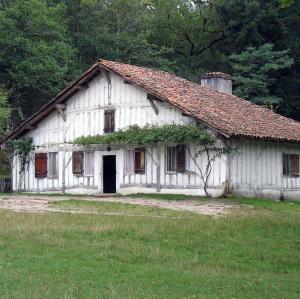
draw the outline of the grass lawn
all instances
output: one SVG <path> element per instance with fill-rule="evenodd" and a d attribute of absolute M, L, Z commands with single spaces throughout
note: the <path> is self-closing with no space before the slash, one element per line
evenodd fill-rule
<path fill-rule="evenodd" d="M 241 206 L 241 210 L 225 217 L 200 216 L 195 214 L 113 203 L 104 203 L 75 200 L 58 202 L 52 205 L 59 207 L 74 207 L 107 212 L 117 212 L 124 215 L 105 215 L 58 213 L 41 214 L 19 213 L 0 210 L 0 298 L 252 298 L 300 298 L 300 203 L 261 201 L 247 199 L 231 198 L 229 202 L 253 205 L 251 209 Z M 132 217 L 125 214 L 136 215 Z M 164 217 L 151 217 L 159 215 Z"/>

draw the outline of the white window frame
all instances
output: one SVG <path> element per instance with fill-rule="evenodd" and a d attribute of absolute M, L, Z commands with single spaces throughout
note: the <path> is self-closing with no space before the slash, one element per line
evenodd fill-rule
<path fill-rule="evenodd" d="M 168 174 L 173 174 L 177 173 L 176 169 L 177 167 L 176 162 L 177 164 L 176 150 L 176 146 L 167 146 L 165 152 L 165 172 Z M 169 158 L 168 160 L 169 156 L 168 158 L 169 149 L 173 149 L 174 151 L 174 170 L 168 170 L 168 164 Z"/>
<path fill-rule="evenodd" d="M 47 167 L 48 167 L 47 177 L 51 179 L 54 179 L 59 177 L 59 162 L 58 164 L 59 156 L 59 152 L 49 152 L 48 155 L 47 163 L 48 163 Z M 52 161 L 53 160 L 49 157 L 52 155 L 55 154 L 56 174 L 51 173 L 51 170 L 53 170 L 53 167 L 50 165 Z"/>
<path fill-rule="evenodd" d="M 95 159 L 95 155 L 94 151 L 85 151 L 84 154 L 84 160 L 83 158 L 84 162 L 83 161 L 84 166 L 83 168 L 84 170 L 84 176 L 87 177 L 93 177 L 94 175 L 94 169 Z M 87 170 L 87 158 L 90 153 L 92 156 L 92 173 L 88 173 Z"/>
<path fill-rule="evenodd" d="M 130 175 L 135 174 L 135 149 L 128 149 L 126 150 L 125 151 L 124 172 L 126 175 Z M 131 152 L 131 157 L 130 155 Z M 132 160 L 129 160 L 130 159 Z M 132 165 L 129 165 L 130 164 Z"/>

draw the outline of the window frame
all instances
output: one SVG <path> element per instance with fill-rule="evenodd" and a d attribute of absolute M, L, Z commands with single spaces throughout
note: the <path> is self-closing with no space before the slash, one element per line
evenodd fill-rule
<path fill-rule="evenodd" d="M 176 156 L 176 146 L 168 146 L 166 147 L 165 156 L 165 172 L 168 174 L 175 174 L 177 173 L 176 168 L 177 161 Z M 170 149 L 173 149 L 174 151 L 174 170 L 168 170 L 168 154 Z"/>
<path fill-rule="evenodd" d="M 83 176 L 88 177 L 92 177 L 94 176 L 94 172 L 95 156 L 95 152 L 93 151 L 85 151 L 83 154 Z M 87 158 L 88 154 L 92 154 L 92 173 L 90 174 L 88 174 L 86 170 L 87 164 Z"/>
<path fill-rule="evenodd" d="M 146 173 L 146 149 L 144 148 L 130 148 L 125 150 L 124 172 L 125 175 L 144 174 Z M 137 152 L 143 152 L 144 163 L 143 164 L 143 169 L 137 169 L 136 166 L 136 156 Z M 129 153 L 132 152 L 132 158 L 129 162 Z M 128 171 L 129 168 L 132 171 Z"/>
<path fill-rule="evenodd" d="M 104 123 L 103 132 L 108 134 L 111 133 L 115 132 L 115 109 L 106 109 L 108 110 L 104 110 Z M 107 119 L 107 118 L 111 118 L 112 119 Z M 109 124 L 108 126 L 106 125 Z"/>
<path fill-rule="evenodd" d="M 58 164 L 59 157 L 59 153 L 57 152 L 49 152 L 48 154 L 47 165 L 48 163 L 47 168 L 47 177 L 50 179 L 55 179 L 59 177 L 59 162 Z M 52 155 L 55 154 L 55 162 L 56 174 L 51 174 L 50 171 L 51 168 L 50 165 L 51 162 L 50 155 Z"/>
<path fill-rule="evenodd" d="M 165 152 L 165 173 L 167 174 L 171 174 L 184 173 L 186 170 L 186 162 L 187 164 L 186 157 L 186 149 L 185 145 L 181 144 L 179 145 L 177 145 L 167 146 Z M 174 170 L 168 170 L 168 150 L 171 148 L 173 148 L 175 152 L 175 154 L 173 158 L 175 160 L 174 163 Z M 178 168 L 179 168 L 178 161 L 178 151 L 183 147 L 184 149 L 184 169 L 183 171 L 179 171 Z"/>
<path fill-rule="evenodd" d="M 299 154 L 289 153 L 282 153 L 282 175 L 285 177 L 295 178 L 299 178 L 300 174 L 300 156 Z M 293 174 L 292 171 L 292 158 L 296 158 L 297 161 L 298 159 L 298 166 L 297 164 L 298 172 L 297 174 Z M 284 164 L 287 163 L 286 165 Z"/>
<path fill-rule="evenodd" d="M 146 152 L 145 148 L 135 148 L 134 151 L 134 174 L 145 174 L 146 172 Z M 137 152 L 142 153 L 144 154 L 143 159 L 144 157 L 143 169 L 137 170 L 136 165 L 136 154 Z"/>
<path fill-rule="evenodd" d="M 125 156 L 124 171 L 125 175 L 130 175 L 135 174 L 135 149 L 126 149 L 125 152 Z M 129 156 L 130 151 L 132 154 L 130 162 L 129 160 Z M 130 171 L 127 170 L 130 168 Z M 129 165 L 130 164 L 132 165 Z"/>

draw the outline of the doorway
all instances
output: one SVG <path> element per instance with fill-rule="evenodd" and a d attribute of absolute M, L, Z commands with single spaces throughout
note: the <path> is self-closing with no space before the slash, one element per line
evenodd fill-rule
<path fill-rule="evenodd" d="M 103 193 L 116 193 L 116 155 L 106 155 L 108 156 L 103 156 Z"/>

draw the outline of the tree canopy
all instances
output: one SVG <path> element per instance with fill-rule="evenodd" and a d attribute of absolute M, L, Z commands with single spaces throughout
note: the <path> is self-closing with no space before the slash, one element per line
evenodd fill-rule
<path fill-rule="evenodd" d="M 272 105 L 279 104 L 282 99 L 275 95 L 270 94 L 270 89 L 275 79 L 276 71 L 291 67 L 293 64 L 293 59 L 289 57 L 289 50 L 277 51 L 273 51 L 273 44 L 265 44 L 258 48 L 250 47 L 245 51 L 239 54 L 234 54 L 229 57 L 233 73 L 236 86 L 235 91 L 236 95 L 259 104 Z"/>
<path fill-rule="evenodd" d="M 7 100 L 13 110 L 11 123 L 14 127 L 52 98 L 64 87 L 98 59 L 103 58 L 169 71 L 198 83 L 200 74 L 210 71 L 223 71 L 235 75 L 236 80 L 234 93 L 260 104 L 275 100 L 279 113 L 300 121 L 300 32 L 300 1 L 284 0 L 248 1 L 236 0 L 89 0 L 0 0 L 0 87 L 9 92 Z M 255 59 L 261 57 L 262 61 L 255 65 Z M 236 69 L 239 64 L 244 66 L 243 69 Z M 249 82 L 244 78 L 251 78 Z"/>

